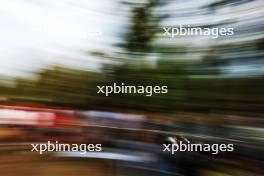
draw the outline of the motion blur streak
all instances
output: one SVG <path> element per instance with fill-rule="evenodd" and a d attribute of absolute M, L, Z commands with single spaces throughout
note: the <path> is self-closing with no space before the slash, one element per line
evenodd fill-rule
<path fill-rule="evenodd" d="M 3 176 L 26 176 L 30 175 L 51 176 L 81 176 L 85 175 L 102 176 L 131 176 L 138 175 L 145 176 L 168 175 L 193 176 L 263 175 L 264 121 L 264 8 L 264 0 L 110 0 L 89 1 L 85 0 L 11 0 L 2 0 L 0 8 L 0 169 Z M 30 152 L 32 144 L 47 143 L 47 141 L 74 144 L 102 144 L 102 152 L 82 155 L 72 152 L 48 152 L 40 156 L 37 152 Z M 161 144 L 176 143 L 180 141 L 187 141 L 200 144 L 234 144 L 234 152 L 221 152 L 215 156 L 205 152 L 178 152 L 174 155 L 164 152 Z M 97 93 L 97 86 L 106 86 L 114 83 L 138 86 L 168 86 L 168 94 L 154 94 L 149 97 L 138 94 L 117 94 L 106 96 Z M 189 25 L 194 28 L 234 28 L 234 35 L 214 38 L 205 35 L 164 37 L 164 27 L 176 28 Z"/>

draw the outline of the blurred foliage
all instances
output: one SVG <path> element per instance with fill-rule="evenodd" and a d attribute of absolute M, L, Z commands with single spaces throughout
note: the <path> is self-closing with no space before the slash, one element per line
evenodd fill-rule
<path fill-rule="evenodd" d="M 97 73 L 60 67 L 53 67 L 40 72 L 38 79 L 34 80 L 21 79 L 17 79 L 16 83 L 16 87 L 1 87 L 1 96 L 6 98 L 10 101 L 37 102 L 55 105 L 63 105 L 81 108 L 97 107 L 100 108 L 117 108 L 134 109 L 150 111 L 174 111 L 181 110 L 204 111 L 218 110 L 263 112 L 264 107 L 264 86 L 263 77 L 247 78 L 200 78 L 192 77 L 190 72 L 185 69 L 188 65 L 187 63 L 172 62 L 171 60 L 160 60 L 156 68 L 144 68 L 133 65 L 112 66 L 110 75 L 106 70 L 101 73 Z M 145 86 L 152 85 L 167 85 L 169 90 L 168 94 L 157 94 L 149 97 L 139 94 L 117 94 L 106 97 L 102 94 L 97 94 L 97 85 L 112 85 L 115 82 L 120 84 L 124 82 L 127 85 L 141 85 Z"/>
<path fill-rule="evenodd" d="M 132 13 L 132 18 L 130 23 L 129 30 L 125 36 L 124 38 L 125 43 L 121 44 L 121 46 L 125 48 L 127 51 L 132 52 L 141 52 L 146 53 L 151 52 L 152 48 L 151 47 L 151 43 L 154 38 L 156 33 L 157 33 L 157 29 L 159 26 L 159 22 L 163 17 L 159 16 L 155 16 L 153 13 L 153 9 L 158 5 L 162 5 L 159 0 L 149 0 L 147 2 L 133 8 Z"/>
<path fill-rule="evenodd" d="M 65 105 L 74 106 L 79 106 L 81 107 L 90 103 L 94 100 L 96 93 L 96 87 L 103 79 L 102 74 L 87 71 L 74 69 L 55 66 L 47 69 L 42 70 L 38 75 L 38 77 L 36 80 L 32 80 L 23 78 L 17 78 L 15 88 L 7 88 L 1 87 L 3 96 L 7 96 L 10 101 L 37 102 L 51 104 Z"/>

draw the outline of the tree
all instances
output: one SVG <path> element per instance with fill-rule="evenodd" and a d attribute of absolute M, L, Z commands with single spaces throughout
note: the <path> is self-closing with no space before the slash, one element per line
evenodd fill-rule
<path fill-rule="evenodd" d="M 125 42 L 123 46 L 127 51 L 132 52 L 140 52 L 147 53 L 151 51 L 151 42 L 154 38 L 158 27 L 159 21 L 161 18 L 154 15 L 153 10 L 158 4 L 159 6 L 159 0 L 149 0 L 148 2 L 142 5 L 139 5 L 135 7 L 132 11 L 132 18 L 128 33 L 125 36 Z"/>

